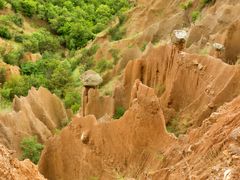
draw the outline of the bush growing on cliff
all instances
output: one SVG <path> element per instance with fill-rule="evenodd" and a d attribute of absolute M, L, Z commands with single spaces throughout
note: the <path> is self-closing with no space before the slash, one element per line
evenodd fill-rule
<path fill-rule="evenodd" d="M 42 144 L 38 143 L 37 138 L 38 137 L 35 136 L 31 137 L 23 138 L 22 142 L 21 140 L 20 146 L 22 151 L 22 159 L 29 159 L 35 164 L 37 164 L 39 160 L 41 153 L 42 149 L 43 151 L 44 146 Z"/>
<path fill-rule="evenodd" d="M 191 15 L 192 19 L 193 22 L 197 22 L 195 21 L 199 18 L 200 14 L 200 11 L 196 10 L 197 11 L 193 11 Z"/>
<path fill-rule="evenodd" d="M 125 112 L 125 108 L 121 106 L 119 106 L 118 108 L 117 106 L 115 113 L 113 117 L 114 119 L 118 119 L 122 117 L 123 116 Z"/>
<path fill-rule="evenodd" d="M 181 3 L 180 6 L 183 10 L 186 10 L 192 7 L 193 1 L 191 0 L 188 1 L 184 3 Z"/>
<path fill-rule="evenodd" d="M 8 28 L 3 26 L 0 26 L 0 37 L 7 39 L 11 39 L 11 37 L 12 37 L 10 32 Z"/>

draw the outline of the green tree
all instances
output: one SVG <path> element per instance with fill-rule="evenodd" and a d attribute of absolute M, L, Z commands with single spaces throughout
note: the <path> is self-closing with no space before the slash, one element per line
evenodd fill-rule
<path fill-rule="evenodd" d="M 49 87 L 53 90 L 55 90 L 57 89 L 61 91 L 58 91 L 60 97 L 63 97 L 63 90 L 67 88 L 72 82 L 73 84 L 73 79 L 71 75 L 71 66 L 67 61 L 63 61 L 55 68 L 52 74 L 50 82 L 51 87 Z"/>
<path fill-rule="evenodd" d="M 60 44 L 58 39 L 52 35 L 47 31 L 43 29 L 42 29 L 37 32 L 33 33 L 32 35 L 25 38 L 23 42 L 23 44 L 25 48 L 26 51 L 30 51 L 34 53 L 38 52 L 43 53 L 46 51 L 55 52 L 60 48 Z"/>
<path fill-rule="evenodd" d="M 3 9 L 5 6 L 6 2 L 4 0 L 0 0 L 0 9 Z"/>
<path fill-rule="evenodd" d="M 4 84 L 1 90 L 0 91 L 3 97 L 9 100 L 11 100 L 13 99 L 15 95 L 20 96 L 26 96 L 28 92 L 28 91 L 31 87 L 30 83 L 29 85 L 28 83 L 24 77 L 18 76 L 12 76 L 11 79 L 4 83 Z"/>
<path fill-rule="evenodd" d="M 64 99 L 64 103 L 66 107 L 67 108 L 71 108 L 74 113 L 75 113 L 79 110 L 81 102 L 81 99 L 80 92 L 79 92 L 75 90 L 71 90 L 67 91 L 67 92 Z"/>
<path fill-rule="evenodd" d="M 25 15 L 29 17 L 31 17 L 36 13 L 37 9 L 37 2 L 36 2 L 33 0 L 21 0 L 20 2 L 20 6 L 21 10 L 24 14 Z"/>

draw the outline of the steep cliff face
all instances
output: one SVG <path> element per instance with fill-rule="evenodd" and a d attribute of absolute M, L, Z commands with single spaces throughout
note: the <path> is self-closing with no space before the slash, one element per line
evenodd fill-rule
<path fill-rule="evenodd" d="M 60 127 L 66 122 L 68 118 L 63 104 L 57 96 L 51 94 L 47 89 L 43 88 L 39 88 L 39 90 L 32 88 L 29 92 L 28 97 L 15 97 L 13 104 L 13 112 L 2 114 L 0 114 L 0 143 L 4 145 L 8 148 L 12 150 L 16 150 L 18 157 L 21 151 L 19 145 L 22 139 L 23 138 L 28 136 L 37 135 L 38 139 L 43 143 L 53 134 L 55 129 Z"/>
<path fill-rule="evenodd" d="M 237 97 L 231 102 L 219 108 L 217 112 L 213 113 L 209 118 L 205 120 L 202 126 L 196 129 L 191 130 L 188 135 L 179 139 L 180 144 L 175 146 L 164 153 L 165 160 L 152 170 L 148 177 L 151 179 L 218 179 L 239 179 L 240 175 L 240 169 L 239 165 L 240 161 L 240 124 L 239 119 L 240 97 Z"/>
<path fill-rule="evenodd" d="M 230 101 L 240 93 L 239 88 L 240 84 L 238 80 L 240 75 L 240 70 L 238 66 L 231 66 L 226 64 L 220 60 L 212 57 L 194 54 L 189 54 L 184 52 L 180 52 L 173 46 L 165 46 L 153 47 L 149 46 L 142 58 L 130 61 L 126 67 L 124 75 L 123 82 L 119 84 L 115 91 L 114 96 L 116 99 L 116 106 L 122 105 L 126 108 L 128 107 L 130 100 L 130 90 L 136 79 L 140 79 L 144 84 L 155 89 L 155 91 L 159 96 L 161 100 L 161 104 L 167 118 L 168 117 L 168 113 L 173 111 L 186 118 L 190 119 L 190 124 L 198 125 L 213 112 L 224 103 Z"/>
<path fill-rule="evenodd" d="M 37 167 L 28 160 L 22 161 L 20 161 L 12 156 L 11 152 L 8 150 L 2 145 L 0 145 L 0 179 L 9 180 L 33 180 L 31 179 L 38 180 L 45 180 L 45 179 L 38 171 Z"/>
<path fill-rule="evenodd" d="M 85 117 L 73 119 L 72 123 L 62 131 L 60 135 L 53 138 L 47 143 L 42 155 L 39 165 L 41 171 L 47 179 L 88 179 L 92 177 L 98 177 L 101 179 L 114 179 L 122 173 L 127 174 L 131 177 L 135 177 L 145 170 L 147 162 L 156 155 L 156 151 L 164 151 L 168 145 L 177 140 L 166 132 L 165 122 L 158 98 L 154 93 L 154 90 L 143 85 L 139 82 L 136 82 L 132 92 L 132 103 L 129 109 L 119 121 L 114 121 L 107 123 L 98 123 L 95 117 L 90 115 Z"/>

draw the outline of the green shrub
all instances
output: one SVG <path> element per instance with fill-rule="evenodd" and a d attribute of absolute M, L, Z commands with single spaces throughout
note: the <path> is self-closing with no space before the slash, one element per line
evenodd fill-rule
<path fill-rule="evenodd" d="M 18 76 L 13 76 L 6 82 L 5 82 L 1 90 L 0 91 L 1 95 L 5 98 L 9 100 L 11 100 L 13 99 L 15 95 L 20 96 L 26 96 L 28 93 L 28 91 L 31 87 L 30 83 L 29 85 L 28 83 L 24 77 Z"/>
<path fill-rule="evenodd" d="M 20 8 L 24 15 L 29 16 L 27 17 L 31 17 L 36 13 L 37 9 L 37 2 L 36 2 L 32 0 L 21 0 L 20 3 Z"/>
<path fill-rule="evenodd" d="M 122 117 L 123 116 L 125 112 L 125 108 L 123 107 L 117 107 L 115 113 L 113 117 L 114 119 L 118 119 Z"/>
<path fill-rule="evenodd" d="M 145 50 L 148 43 L 149 42 L 144 41 L 140 49 L 141 49 L 142 52 L 144 52 L 144 50 Z"/>
<path fill-rule="evenodd" d="M 8 28 L 3 26 L 0 26 L 0 37 L 7 39 L 11 39 L 11 34 Z"/>
<path fill-rule="evenodd" d="M 20 8 L 20 1 L 12 0 L 10 2 L 12 8 L 15 12 L 19 12 Z"/>
<path fill-rule="evenodd" d="M 192 19 L 193 22 L 197 22 L 195 21 L 199 18 L 200 14 L 200 11 L 196 10 L 197 11 L 193 11 L 191 15 Z"/>
<path fill-rule="evenodd" d="M 38 52 L 43 53 L 46 51 L 52 52 L 56 52 L 60 47 L 60 43 L 58 39 L 52 35 L 47 31 L 43 29 L 42 29 L 37 32 L 34 32 L 31 36 L 27 36 L 24 40 L 23 43 L 24 46 L 26 51 L 29 51 L 34 53 Z"/>
<path fill-rule="evenodd" d="M 31 137 L 23 138 L 23 139 L 20 144 L 21 149 L 23 154 L 22 155 L 22 159 L 29 159 L 35 164 L 37 164 L 40 158 L 41 152 L 43 150 L 44 146 L 42 144 L 38 143 L 37 138 L 38 137 L 35 136 Z"/>
<path fill-rule="evenodd" d="M 6 81 L 6 69 L 4 67 L 0 67 L 0 85 Z"/>
<path fill-rule="evenodd" d="M 105 59 L 101 59 L 103 60 L 98 61 L 95 67 L 96 71 L 100 73 L 104 72 L 109 69 L 113 67 L 113 63 L 110 61 Z"/>
<path fill-rule="evenodd" d="M 20 60 L 22 59 L 23 55 L 23 51 L 21 50 L 14 50 L 8 53 L 9 54 L 4 55 L 3 59 L 5 63 L 13 65 L 20 65 Z"/>
<path fill-rule="evenodd" d="M 71 108 L 74 113 L 75 113 L 79 110 L 81 102 L 81 97 L 80 92 L 76 91 L 68 91 L 65 96 L 64 101 L 65 107 L 67 108 Z"/>
<path fill-rule="evenodd" d="M 191 8 L 193 3 L 192 0 L 190 0 L 184 3 L 181 3 L 180 6 L 183 10 L 187 10 L 187 9 Z"/>
<path fill-rule="evenodd" d="M 0 9 L 3 9 L 5 6 L 6 2 L 4 0 L 0 0 Z"/>
<path fill-rule="evenodd" d="M 10 21 L 11 21 L 15 24 L 20 27 L 22 27 L 23 23 L 23 19 L 21 18 L 19 14 L 15 15 L 10 15 L 9 17 Z"/>
<path fill-rule="evenodd" d="M 17 34 L 16 36 L 15 34 L 14 41 L 18 43 L 22 43 L 24 40 L 24 39 L 23 35 L 21 35 Z"/>

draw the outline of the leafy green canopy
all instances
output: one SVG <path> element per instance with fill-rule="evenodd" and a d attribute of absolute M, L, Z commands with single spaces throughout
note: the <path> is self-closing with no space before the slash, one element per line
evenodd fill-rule
<path fill-rule="evenodd" d="M 114 16 L 122 14 L 125 11 L 130 7 L 128 0 L 67 0 L 69 1 L 61 0 L 8 0 L 12 4 L 12 8 L 17 12 L 20 11 L 26 16 L 31 17 L 36 16 L 40 19 L 45 20 L 50 24 L 52 31 L 61 37 L 61 41 L 63 45 L 70 49 L 77 49 L 85 46 L 89 40 L 93 39 L 96 33 L 100 32 L 105 28 L 107 24 Z"/>

